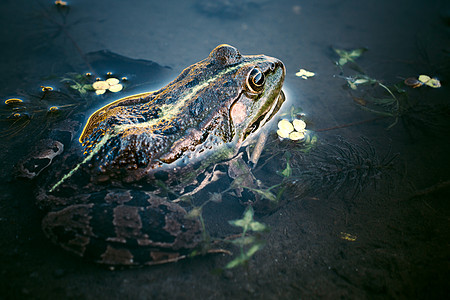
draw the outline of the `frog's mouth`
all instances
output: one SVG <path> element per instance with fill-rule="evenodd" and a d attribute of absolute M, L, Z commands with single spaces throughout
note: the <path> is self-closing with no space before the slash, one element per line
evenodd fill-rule
<path fill-rule="evenodd" d="M 281 106 L 285 100 L 285 96 L 283 91 L 280 91 L 279 95 L 278 96 L 274 101 L 273 105 L 249 126 L 244 136 L 244 139 L 249 135 L 253 133 L 263 126 L 274 117 L 281 107 Z"/>

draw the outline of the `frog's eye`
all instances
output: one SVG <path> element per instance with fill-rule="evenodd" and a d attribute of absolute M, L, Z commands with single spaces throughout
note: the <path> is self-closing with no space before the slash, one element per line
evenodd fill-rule
<path fill-rule="evenodd" d="M 250 72 L 247 78 L 247 85 L 248 87 L 251 91 L 256 93 L 261 92 L 264 86 L 265 80 L 265 76 L 263 72 L 257 67 L 254 67 Z"/>

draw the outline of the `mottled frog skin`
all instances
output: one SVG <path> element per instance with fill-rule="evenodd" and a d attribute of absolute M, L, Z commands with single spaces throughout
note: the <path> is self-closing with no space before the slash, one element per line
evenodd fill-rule
<path fill-rule="evenodd" d="M 241 55 L 237 49 L 228 45 L 220 45 L 213 50 L 207 58 L 185 69 L 174 81 L 157 91 L 130 96 L 113 102 L 94 112 L 87 121 L 77 141 L 72 138 L 77 136 L 77 122 L 65 121 L 66 132 L 70 132 L 69 151 L 65 151 L 63 141 L 52 140 L 39 158 L 46 160 L 45 167 L 56 157 L 59 164 L 54 172 L 48 172 L 38 193 L 37 202 L 40 207 L 49 211 L 42 221 L 43 232 L 55 243 L 71 252 L 98 262 L 110 265 L 128 265 L 151 264 L 174 261 L 188 254 L 202 242 L 201 227 L 198 220 L 186 217 L 187 211 L 172 199 L 174 194 L 183 195 L 188 187 L 196 183 L 198 177 L 209 166 L 235 157 L 244 142 L 275 115 L 284 100 L 284 96 L 281 90 L 285 74 L 284 65 L 277 59 L 263 55 L 247 56 Z M 32 171 L 29 162 L 22 165 L 22 171 L 32 177 L 40 172 Z M 174 192 L 171 198 L 163 193 L 158 181 Z M 43 164 L 35 163 L 34 167 Z"/>

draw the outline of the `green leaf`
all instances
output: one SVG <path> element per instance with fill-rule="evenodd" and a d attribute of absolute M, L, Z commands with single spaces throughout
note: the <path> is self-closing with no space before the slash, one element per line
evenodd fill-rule
<path fill-rule="evenodd" d="M 287 161 L 286 166 L 286 167 L 281 173 L 283 176 L 287 178 L 291 176 L 292 174 L 292 170 L 290 166 L 289 161 Z"/>
<path fill-rule="evenodd" d="M 251 257 L 253 255 L 259 250 L 263 247 L 263 243 L 259 243 L 254 245 L 247 251 L 246 255 L 247 257 L 247 259 Z"/>
<path fill-rule="evenodd" d="M 341 66 L 345 65 L 348 61 L 348 59 L 346 58 L 340 58 L 338 62 L 339 65 Z"/>
<path fill-rule="evenodd" d="M 256 252 L 262 248 L 263 244 L 264 243 L 259 243 L 254 245 L 245 253 L 243 253 L 228 263 L 225 267 L 226 269 L 230 269 L 238 266 L 243 264 L 247 262 L 251 256 L 255 254 Z"/>
<path fill-rule="evenodd" d="M 225 269 L 229 269 L 234 268 L 240 265 L 245 263 L 247 260 L 245 254 L 242 254 L 240 255 L 228 263 L 225 267 Z"/>
<path fill-rule="evenodd" d="M 251 244 L 255 242 L 256 238 L 253 236 L 248 236 L 246 237 L 241 237 L 234 240 L 233 241 L 232 243 L 238 245 L 242 246 Z"/>
<path fill-rule="evenodd" d="M 200 207 L 196 207 L 192 209 L 186 216 L 186 218 L 190 219 L 194 219 L 199 217 L 201 215 L 202 211 Z"/>
<path fill-rule="evenodd" d="M 352 81 L 347 81 L 349 86 L 350 86 L 351 89 L 356 90 L 357 88 L 356 84 Z"/>
<path fill-rule="evenodd" d="M 275 195 L 268 190 L 256 189 L 249 189 L 263 197 L 264 198 L 270 200 L 268 201 L 276 202 L 278 201 Z"/>
<path fill-rule="evenodd" d="M 362 55 L 368 49 L 364 48 L 360 48 L 348 51 L 340 49 L 337 49 L 333 48 L 334 50 L 339 56 L 340 57 L 338 63 L 341 66 L 345 65 L 348 62 L 353 62 L 354 64 L 354 60 Z"/>
<path fill-rule="evenodd" d="M 359 48 L 357 49 L 352 50 L 347 54 L 351 57 L 355 59 L 356 58 L 360 57 L 363 53 L 367 51 L 367 49 L 365 48 Z"/>
<path fill-rule="evenodd" d="M 244 213 L 244 215 L 242 219 L 234 220 L 229 221 L 229 224 L 234 225 L 232 226 L 242 227 L 244 231 L 247 231 L 249 227 L 251 222 L 253 221 L 253 217 L 254 213 L 253 208 L 250 206 L 248 206 Z"/>
<path fill-rule="evenodd" d="M 265 224 L 255 221 L 254 221 L 250 223 L 250 230 L 254 231 L 256 232 L 263 231 L 267 230 L 267 226 Z"/>

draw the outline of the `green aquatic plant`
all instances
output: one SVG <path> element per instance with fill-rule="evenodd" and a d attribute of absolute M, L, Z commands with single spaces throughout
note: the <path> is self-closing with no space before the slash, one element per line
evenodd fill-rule
<path fill-rule="evenodd" d="M 254 211 L 251 205 L 247 206 L 241 219 L 227 221 L 230 225 L 241 228 L 242 232 L 237 235 L 233 235 L 229 236 L 224 239 L 217 238 L 210 235 L 203 213 L 205 206 L 210 203 L 218 203 L 222 202 L 223 194 L 229 191 L 231 187 L 221 193 L 216 192 L 208 194 L 211 196 L 205 201 L 199 205 L 194 205 L 194 196 L 182 196 L 178 199 L 182 201 L 190 204 L 191 208 L 186 217 L 199 220 L 202 228 L 202 244 L 200 248 L 191 252 L 190 257 L 211 253 L 223 253 L 233 255 L 229 250 L 214 247 L 218 244 L 231 244 L 239 248 L 239 254 L 233 259 L 226 264 L 225 269 L 229 269 L 237 267 L 241 265 L 245 265 L 254 254 L 264 246 L 264 241 L 261 237 L 260 233 L 268 231 L 268 227 L 264 224 L 254 220 Z"/>
<path fill-rule="evenodd" d="M 334 52 L 339 56 L 339 58 L 336 62 L 336 65 L 340 67 L 342 70 L 342 67 L 348 63 L 351 63 L 352 67 L 358 71 L 361 72 L 363 71 L 355 61 L 358 58 L 365 52 L 368 50 L 365 48 L 359 48 L 351 50 L 347 50 L 339 49 L 333 47 Z"/>
<path fill-rule="evenodd" d="M 408 90 L 409 86 L 402 82 L 387 86 L 379 80 L 370 77 L 366 75 L 357 75 L 345 78 L 352 90 L 351 94 L 354 101 L 361 109 L 375 114 L 381 117 L 394 119 L 387 129 L 391 129 L 401 121 L 401 122 L 407 130 L 414 130 L 418 129 L 422 131 L 437 132 L 445 131 L 450 129 L 448 119 L 450 109 L 450 105 L 445 102 L 437 102 L 430 99 L 426 99 L 424 95 L 415 91 Z M 364 96 L 357 96 L 353 94 L 359 91 Z M 371 86 L 368 92 L 363 86 Z M 432 91 L 425 91 L 426 94 Z M 435 82 L 431 83 L 435 87 Z M 378 86 L 382 89 L 377 89 Z"/>
<path fill-rule="evenodd" d="M 308 197 L 315 197 L 319 195 L 343 194 L 353 198 L 370 186 L 376 187 L 378 182 L 383 181 L 391 176 L 396 169 L 394 164 L 399 154 L 394 154 L 389 150 L 381 155 L 367 138 L 361 138 L 356 144 L 339 137 L 335 143 L 326 142 L 322 140 L 318 140 L 316 135 L 311 132 L 312 137 L 308 144 L 285 140 L 270 143 L 263 155 L 261 160 L 264 165 L 271 164 L 273 168 L 278 168 L 277 174 L 281 177 L 281 181 L 276 188 L 280 191 L 285 192 L 288 198 L 293 199 Z M 278 199 L 285 201 L 286 196 L 282 199 L 277 195 Z"/>
<path fill-rule="evenodd" d="M 350 89 L 350 93 L 354 101 L 361 109 L 378 115 L 380 117 L 360 122 L 356 122 L 318 131 L 323 131 L 351 126 L 364 123 L 382 118 L 389 118 L 394 119 L 386 129 L 390 129 L 400 123 L 407 129 L 411 136 L 415 136 L 414 131 L 438 132 L 450 130 L 448 119 L 450 109 L 450 105 L 446 101 L 438 103 L 429 99 L 421 93 L 415 91 L 417 87 L 426 86 L 433 88 L 437 88 L 441 87 L 441 83 L 437 78 L 433 78 L 427 75 L 421 75 L 417 78 L 411 77 L 394 84 L 385 84 L 382 80 L 376 79 L 364 73 L 359 65 L 354 60 L 360 56 L 367 50 L 363 48 L 347 51 L 339 49 L 333 49 L 340 56 L 339 61 L 335 63 L 340 67 L 343 73 L 343 67 L 346 63 L 351 62 L 353 69 L 357 70 L 359 74 L 347 76 L 342 75 L 338 76 L 345 79 Z M 425 91 L 429 93 L 432 91 Z"/>
<path fill-rule="evenodd" d="M 254 212 L 252 206 L 248 206 L 245 211 L 243 216 L 241 219 L 229 221 L 229 224 L 233 226 L 242 228 L 242 232 L 239 237 L 233 240 L 232 243 L 238 246 L 240 250 L 240 254 L 228 263 L 225 267 L 227 269 L 234 268 L 241 265 L 245 265 L 252 256 L 264 246 L 264 241 L 260 239 L 255 235 L 247 236 L 248 232 L 260 233 L 268 230 L 268 227 L 264 224 L 254 220 Z"/>
<path fill-rule="evenodd" d="M 67 73 L 61 78 L 61 82 L 67 83 L 70 88 L 70 89 L 74 90 L 79 93 L 79 94 L 82 98 L 86 99 L 88 95 L 88 91 L 89 92 L 95 91 L 92 85 L 91 75 L 87 74 L 84 75 L 76 73 Z"/>
<path fill-rule="evenodd" d="M 390 149 L 383 155 L 379 154 L 371 143 L 365 138 L 360 138 L 360 143 L 356 144 L 351 143 L 341 138 L 339 138 L 335 144 L 326 143 L 318 146 L 308 154 L 307 158 L 300 161 L 292 166 L 295 175 L 290 178 L 294 185 L 300 184 L 305 194 L 322 194 L 339 193 L 347 195 L 353 198 L 369 186 L 376 186 L 378 181 L 389 174 L 394 168 L 394 162 L 399 154 L 392 154 Z"/>

